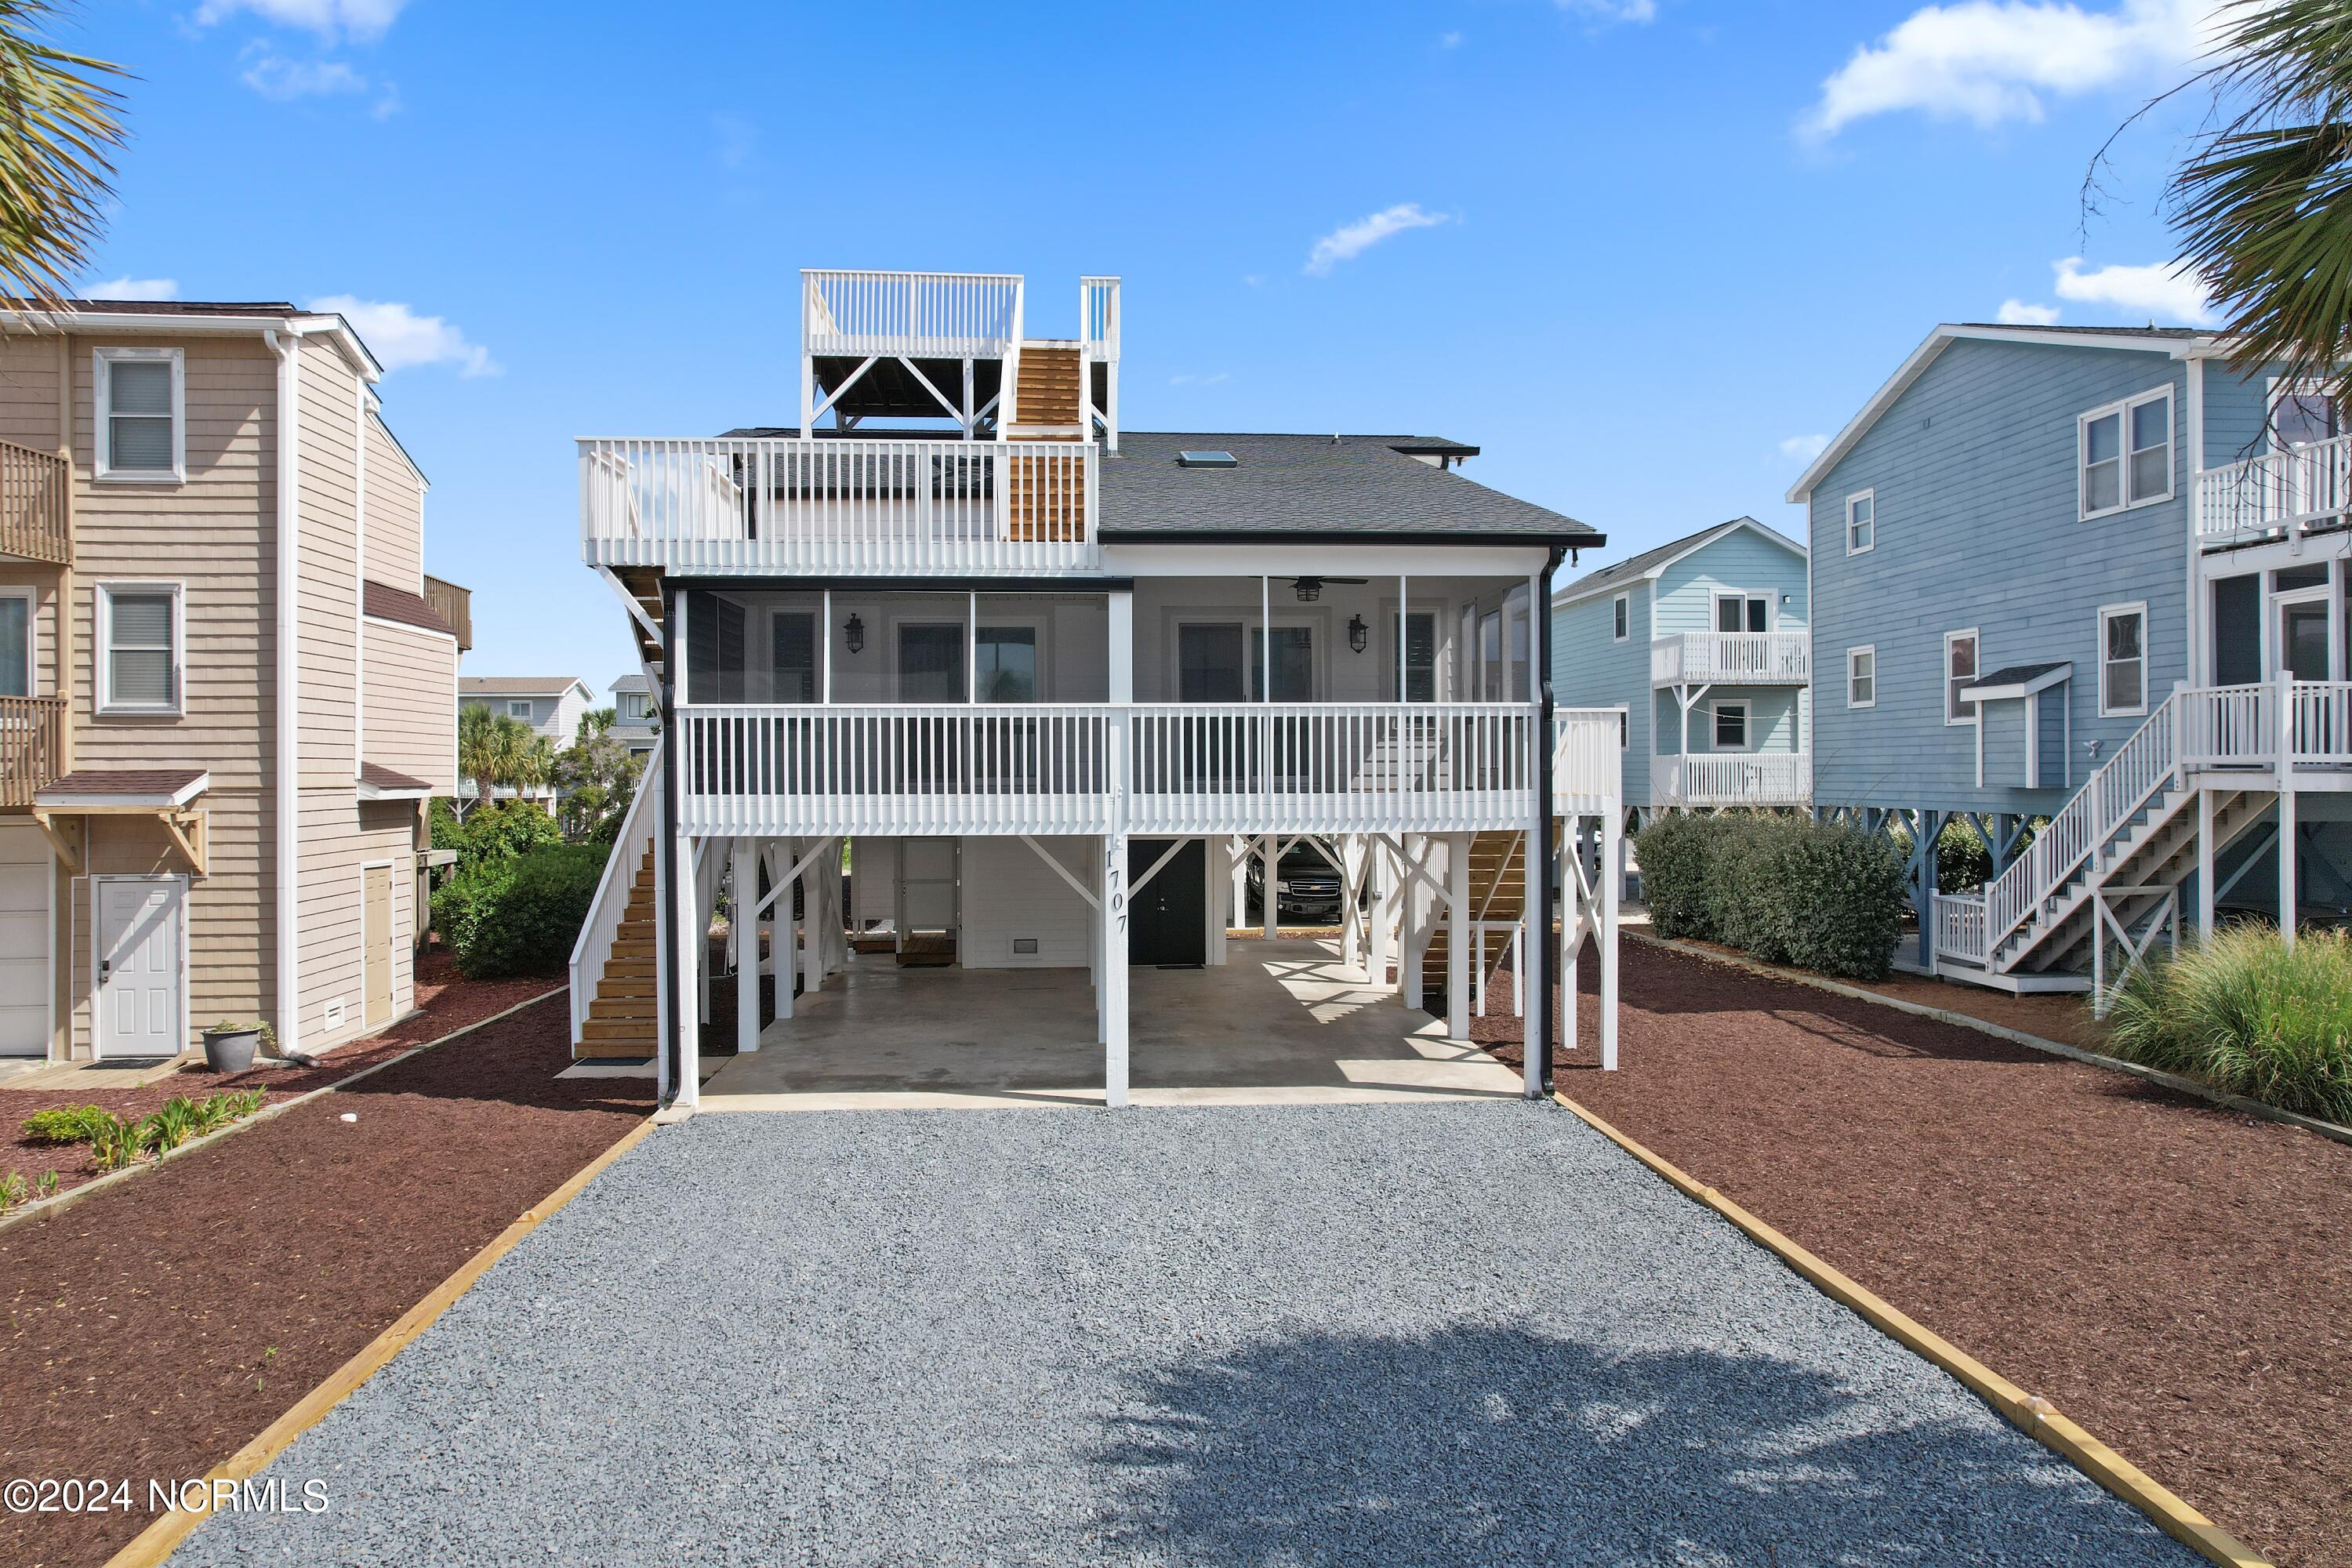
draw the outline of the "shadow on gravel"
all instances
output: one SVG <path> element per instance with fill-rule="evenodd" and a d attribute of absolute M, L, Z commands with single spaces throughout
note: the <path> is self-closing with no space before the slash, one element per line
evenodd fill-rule
<path fill-rule="evenodd" d="M 1112 1525 L 1129 1542 L 1155 1542 L 1180 1560 L 1210 1563 L 1558 1562 L 1776 1564 L 2182 1563 L 2189 1559 L 2143 1520 L 2013 1432 L 1918 1416 L 1893 1430 L 1881 1394 L 1867 1405 L 1828 1376 L 1777 1360 L 1703 1351 L 1618 1355 L 1507 1327 L 1480 1327 L 1415 1338 L 1308 1335 L 1141 1378 L 1100 1460 L 1118 1475 Z"/>

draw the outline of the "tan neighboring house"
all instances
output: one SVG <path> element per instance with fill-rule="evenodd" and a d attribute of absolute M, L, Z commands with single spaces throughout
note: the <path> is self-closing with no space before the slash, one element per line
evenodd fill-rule
<path fill-rule="evenodd" d="M 287 304 L 84 302 L 58 316 L 0 309 L 0 1054 L 125 1058 L 175 1056 L 215 1020 L 269 1019 L 284 1049 L 324 1050 L 411 1009 L 418 858 L 427 846 L 425 798 L 454 790 L 457 636 L 425 595 L 422 516 L 426 480 L 383 423 L 374 388 L 381 368 L 345 320 Z"/>

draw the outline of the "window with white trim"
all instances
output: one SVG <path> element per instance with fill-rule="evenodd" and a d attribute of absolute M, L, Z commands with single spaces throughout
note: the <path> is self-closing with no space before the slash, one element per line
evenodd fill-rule
<path fill-rule="evenodd" d="M 1630 595 L 1620 594 L 1612 599 L 1612 640 L 1623 641 L 1628 638 L 1630 632 Z"/>
<path fill-rule="evenodd" d="M 2328 440 L 2346 433 L 2343 412 L 2326 392 L 2308 383 L 2291 383 L 2273 378 L 2271 386 L 2270 424 L 2273 447 L 2281 451 Z"/>
<path fill-rule="evenodd" d="M 33 697 L 33 600 L 30 589 L 21 590 L 0 590 L 0 697 Z"/>
<path fill-rule="evenodd" d="M 100 712 L 131 714 L 177 714 L 181 710 L 183 683 L 182 591 L 177 584 L 105 584 L 99 585 Z"/>
<path fill-rule="evenodd" d="M 533 712 L 533 703 L 529 700 L 509 700 L 506 705 L 508 716 L 526 721 L 530 721 Z"/>
<path fill-rule="evenodd" d="M 1724 633 L 1760 633 L 1769 629 L 1770 598 L 1769 595 L 1748 594 L 1737 591 L 1718 591 L 1716 595 L 1716 630 Z"/>
<path fill-rule="evenodd" d="M 1979 671 L 1979 636 L 1975 629 L 1948 633 L 1944 637 L 1945 722 L 1950 726 L 1975 722 L 1979 716 L 1979 704 L 1961 700 L 1960 692 L 1975 681 Z"/>
<path fill-rule="evenodd" d="M 2171 498 L 2173 491 L 2173 395 L 2169 386 L 2087 412 L 2078 417 L 2079 502 L 2081 518 L 2087 520 Z"/>
<path fill-rule="evenodd" d="M 97 415 L 95 476 L 99 479 L 128 482 L 179 482 L 184 479 L 184 371 L 183 352 L 177 349 L 111 347 L 96 350 L 93 380 Z"/>
<path fill-rule="evenodd" d="M 1864 709 L 1875 707 L 1875 646 L 1866 645 L 1846 650 L 1848 704 L 1849 709 Z"/>
<path fill-rule="evenodd" d="M 1748 704 L 1744 701 L 1718 701 L 1713 708 L 1714 749 L 1717 751 L 1745 751 L 1748 745 Z"/>
<path fill-rule="evenodd" d="M 2100 713 L 2102 717 L 2137 715 L 2146 712 L 2146 604 L 2137 603 L 2102 607 L 2098 614 Z"/>
<path fill-rule="evenodd" d="M 1866 489 L 1845 499 L 1845 538 L 1846 554 L 1853 555 L 1869 552 L 1874 548 L 1874 489 Z"/>

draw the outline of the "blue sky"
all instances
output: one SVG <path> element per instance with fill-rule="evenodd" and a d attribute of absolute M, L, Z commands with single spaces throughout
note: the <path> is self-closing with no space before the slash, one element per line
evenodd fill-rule
<path fill-rule="evenodd" d="M 2082 322 L 2192 321 L 2202 306 L 2193 280 L 2166 276 L 2171 247 L 2153 204 L 2186 119 L 2161 116 L 2123 141 L 2105 211 L 2086 222 L 2077 195 L 2088 160 L 2123 116 L 2179 77 L 2210 0 L 1811 4 L 1750 0 L 1487 0 L 1338 6 L 525 5 L 445 0 L 105 0 L 66 39 L 134 70 L 118 211 L 91 283 L 151 297 L 341 302 L 394 370 L 382 387 L 388 419 L 429 474 L 428 566 L 475 589 L 473 674 L 576 673 L 600 688 L 633 666 L 617 605 L 577 560 L 574 436 L 684 436 L 796 419 L 796 269 L 808 265 L 1019 271 L 1028 274 L 1033 331 L 1071 333 L 1081 272 L 1124 276 L 1123 418 L 1129 428 L 1402 431 L 1480 443 L 1469 474 L 1606 530 L 1613 557 L 1743 512 L 1793 530 L 1785 485 L 1936 321 L 2014 315 Z"/>

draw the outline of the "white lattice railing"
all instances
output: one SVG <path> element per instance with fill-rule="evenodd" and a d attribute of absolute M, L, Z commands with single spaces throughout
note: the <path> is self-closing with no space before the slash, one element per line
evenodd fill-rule
<path fill-rule="evenodd" d="M 596 439 L 581 441 L 583 556 L 591 565 L 661 567 L 680 573 L 746 571 L 844 574 L 1004 574 L 1091 569 L 1098 564 L 1097 447 L 1086 442 L 721 437 L 708 439 Z"/>
<path fill-rule="evenodd" d="M 2352 508 L 2352 436 L 2344 436 L 2265 454 L 2200 472 L 2197 477 L 2199 536 L 2212 542 L 2291 530 L 2304 530 L 2342 521 Z"/>
<path fill-rule="evenodd" d="M 1622 806 L 1622 781 L 1627 730 L 1626 710 L 1617 708 L 1554 710 L 1553 774 L 1554 814 L 1563 816 L 1606 815 Z"/>
<path fill-rule="evenodd" d="M 1090 275 L 1081 279 L 1081 336 L 1087 362 L 1116 363 L 1120 357 L 1119 278 Z"/>
<path fill-rule="evenodd" d="M 911 358 L 1002 358 L 1019 334 L 1023 284 L 1021 275 L 803 269 L 803 353 L 829 356 L 901 355 Z"/>
<path fill-rule="evenodd" d="M 1808 752 L 1718 752 L 1656 757 L 1652 760 L 1653 804 L 1711 807 L 1801 805 L 1811 799 L 1811 757 Z"/>
<path fill-rule="evenodd" d="M 1809 666 L 1809 633 L 1802 631 L 1751 633 L 1695 632 L 1673 634 L 1654 639 L 1652 646 L 1653 684 L 1806 684 Z"/>
<path fill-rule="evenodd" d="M 1983 894 L 1937 894 L 1933 897 L 1934 921 L 1934 946 L 1937 956 L 1983 965 L 1989 961 L 1987 902 Z"/>
<path fill-rule="evenodd" d="M 644 857 L 652 850 L 660 818 L 658 796 L 664 785 L 666 742 L 658 740 L 647 758 L 573 949 L 569 963 L 572 1036 L 575 1045 L 583 1037 L 586 1023 L 624 919 Z"/>

